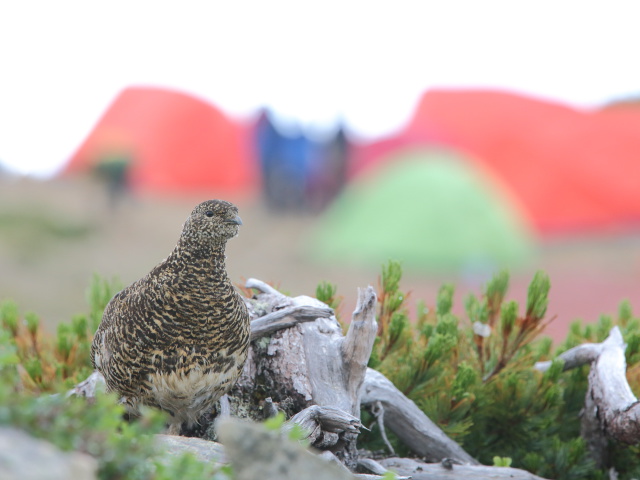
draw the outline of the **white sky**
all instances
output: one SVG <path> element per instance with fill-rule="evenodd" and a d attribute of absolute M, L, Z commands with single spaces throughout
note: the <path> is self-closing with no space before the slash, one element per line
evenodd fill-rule
<path fill-rule="evenodd" d="M 129 85 L 155 85 L 183 90 L 209 100 L 235 116 L 248 116 L 260 105 L 269 105 L 285 119 L 297 119 L 307 126 L 323 128 L 342 117 L 352 133 L 369 138 L 391 132 L 408 119 L 421 93 L 434 86 L 505 88 L 583 107 L 595 106 L 614 99 L 640 93 L 640 1 L 536 0 L 338 1 L 271 0 L 177 1 L 5 0 L 0 6 L 0 162 L 22 173 L 49 174 L 67 160 L 120 90 Z"/>

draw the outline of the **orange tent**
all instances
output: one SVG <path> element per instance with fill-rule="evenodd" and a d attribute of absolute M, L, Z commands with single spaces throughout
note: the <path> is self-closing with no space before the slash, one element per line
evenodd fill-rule
<path fill-rule="evenodd" d="M 254 188 L 256 183 L 256 170 L 252 162 L 247 129 L 232 121 L 212 105 L 186 94 L 159 88 L 136 87 L 126 89 L 120 93 L 73 156 L 65 169 L 67 173 L 86 171 L 114 157 L 128 159 L 127 181 L 135 190 L 147 192 L 212 192 L 220 196 L 231 193 L 245 192 Z"/>
<path fill-rule="evenodd" d="M 386 159 L 394 151 L 412 146 L 435 145 L 456 149 L 468 154 L 493 172 L 520 202 L 540 232 L 556 232 L 636 226 L 640 221 L 640 105 L 633 104 L 591 111 L 582 111 L 556 104 L 504 92 L 457 90 L 431 90 L 423 96 L 409 125 L 397 136 L 358 147 L 351 166 L 352 177 Z"/>
<path fill-rule="evenodd" d="M 408 143 L 422 142 L 447 144 L 468 152 L 496 173 L 519 199 L 540 231 L 551 232 L 616 227 L 640 223 L 640 107 L 612 108 L 594 111 L 581 111 L 555 104 L 503 92 L 487 91 L 457 91 L 433 90 L 424 95 L 407 129 L 401 136 Z"/>

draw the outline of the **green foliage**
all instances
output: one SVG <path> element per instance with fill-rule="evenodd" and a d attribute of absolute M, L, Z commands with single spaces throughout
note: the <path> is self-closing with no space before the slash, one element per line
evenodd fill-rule
<path fill-rule="evenodd" d="M 19 316 L 18 309 L 17 305 L 13 302 L 9 301 L 4 301 L 0 306 L 0 320 L 4 329 L 8 330 L 12 336 L 16 336 L 18 330 L 19 324 Z"/>
<path fill-rule="evenodd" d="M 402 268 L 399 262 L 390 260 L 387 264 L 382 266 L 381 282 L 382 290 L 388 292 L 393 292 L 398 290 L 400 281 L 402 276 Z"/>
<path fill-rule="evenodd" d="M 267 430 L 278 430 L 282 428 L 286 419 L 283 412 L 278 412 L 276 415 L 265 420 L 263 424 Z"/>
<path fill-rule="evenodd" d="M 622 327 L 626 327 L 628 323 L 632 320 L 633 316 L 632 309 L 631 305 L 628 300 L 624 299 L 621 303 L 619 307 L 618 316 L 618 322 Z"/>
<path fill-rule="evenodd" d="M 557 478 L 571 480 L 593 479 L 598 480 L 609 477 L 602 471 L 598 471 L 586 451 L 585 442 L 579 436 L 563 441 L 559 436 L 553 436 L 546 440 L 545 449 L 527 453 L 522 457 L 521 467 L 530 471 L 534 471 L 545 478 Z"/>
<path fill-rule="evenodd" d="M 119 286 L 117 282 L 110 282 L 94 276 L 88 291 L 89 309 L 88 315 L 75 315 L 70 323 L 59 323 L 55 337 L 50 335 L 42 329 L 40 319 L 35 313 L 28 312 L 21 316 L 16 303 L 7 300 L 0 304 L 0 322 L 4 330 L 9 333 L 19 359 L 22 387 L 35 393 L 53 392 L 68 388 L 86 377 L 91 372 L 90 357 L 90 350 L 92 335 L 100 321 L 104 308 Z"/>
<path fill-rule="evenodd" d="M 130 479 L 171 480 L 178 478 L 211 478 L 216 470 L 189 456 L 171 457 L 167 460 L 155 443 L 153 435 L 165 429 L 165 416 L 156 410 L 145 411 L 140 421 L 129 423 L 123 420 L 124 409 L 117 404 L 115 396 L 99 395 L 94 404 L 81 398 L 66 398 L 62 395 L 31 396 L 10 394 L 5 391 L 0 392 L 3 401 L 0 410 L 0 424 L 9 424 L 26 431 L 36 437 L 45 439 L 64 451 L 72 450 L 87 453 L 98 460 L 98 477 L 105 480 L 116 479 L 126 480 Z"/>
<path fill-rule="evenodd" d="M 493 461 L 493 465 L 499 467 L 510 467 L 512 463 L 512 459 L 508 457 L 504 457 L 494 456 Z"/>
<path fill-rule="evenodd" d="M 21 366 L 21 381 L 24 388 L 37 393 L 54 392 L 71 386 L 87 377 L 91 370 L 90 359 L 90 349 L 92 336 L 100 321 L 106 304 L 120 287 L 119 281 L 106 281 L 95 274 L 87 293 L 89 308 L 88 313 L 74 316 L 70 323 L 59 323 L 55 337 L 50 335 L 42 329 L 40 319 L 36 314 L 27 311 L 22 317 L 16 304 L 8 300 L 0 303 L 0 322 L 5 331 L 9 333 Z"/>
<path fill-rule="evenodd" d="M 453 305 L 453 297 L 454 289 L 453 285 L 446 284 L 442 286 L 439 291 L 437 299 L 437 305 L 436 310 L 438 315 L 444 315 L 450 312 Z"/>
<path fill-rule="evenodd" d="M 283 412 L 279 411 L 276 415 L 267 419 L 262 423 L 267 430 L 277 431 L 286 433 L 286 437 L 293 441 L 300 443 L 307 447 L 309 446 L 308 438 L 310 433 L 298 424 L 285 425 L 286 418 Z"/>
<path fill-rule="evenodd" d="M 17 353 L 17 349 L 13 342 L 11 333 L 5 329 L 1 329 L 0 332 L 0 379 L 4 380 L 8 378 L 15 381 L 9 374 L 3 373 L 6 371 L 4 370 L 11 371 L 20 361 Z M 2 382 L 0 385 L 0 395 L 4 392 L 2 385 L 8 390 L 8 383 Z"/>
<path fill-rule="evenodd" d="M 379 283 L 378 301 L 380 305 L 378 320 L 378 338 L 376 342 L 377 348 L 370 361 L 370 366 L 375 366 L 393 352 L 395 345 L 408 331 L 407 327 L 409 323 L 407 310 L 403 307 L 407 295 L 399 290 L 399 284 L 402 272 L 399 262 L 389 261 L 383 268 Z M 404 341 L 410 341 L 406 337 Z"/>
<path fill-rule="evenodd" d="M 343 298 L 337 295 L 337 286 L 329 282 L 324 281 L 319 283 L 316 289 L 316 298 L 326 304 L 334 310 L 336 318 L 340 321 L 340 308 Z"/>
<path fill-rule="evenodd" d="M 505 271 L 501 271 L 495 275 L 486 287 L 485 298 L 487 305 L 489 317 L 489 322 L 494 325 L 496 317 L 500 310 L 501 305 L 508 289 L 509 283 L 509 274 Z"/>
<path fill-rule="evenodd" d="M 293 424 L 288 432 L 288 437 L 290 440 L 299 442 L 304 444 L 308 447 L 308 442 L 307 437 L 308 439 L 309 433 L 305 429 L 298 424 Z"/>
<path fill-rule="evenodd" d="M 546 312 L 548 301 L 548 295 L 550 288 L 550 281 L 548 276 L 544 273 L 539 271 L 535 275 L 528 289 L 527 306 L 527 316 L 539 318 L 543 318 Z"/>
<path fill-rule="evenodd" d="M 546 274 L 537 271 L 530 283 L 525 312 L 521 311 L 517 302 L 507 299 L 509 276 L 507 272 L 499 272 L 488 282 L 481 296 L 470 295 L 465 301 L 465 318 L 454 315 L 454 288 L 447 284 L 439 290 L 434 307 L 418 301 L 415 322 L 409 319 L 407 297 L 400 288 L 401 268 L 397 261 L 383 265 L 379 294 L 379 333 L 369 365 L 383 373 L 449 435 L 462 444 L 467 451 L 483 463 L 524 468 L 542 477 L 558 479 L 604 479 L 604 471 L 595 467 L 580 436 L 579 414 L 586 394 L 588 366 L 564 372 L 562 361 L 556 359 L 544 374 L 532 368 L 536 361 L 552 359 L 564 350 L 585 342 L 599 342 L 605 339 L 614 325 L 619 325 L 627 345 L 628 378 L 632 388 L 640 387 L 640 319 L 634 317 L 629 301 L 621 303 L 617 320 L 603 315 L 596 324 L 584 326 L 579 322 L 573 323 L 566 340 L 554 351 L 550 338 L 538 336 L 545 326 L 550 280 Z M 612 464 L 625 479 L 640 472 L 640 463 L 634 447 L 611 446 Z M 376 425 L 371 433 L 360 436 L 366 448 L 383 448 Z M 393 436 L 389 435 L 392 446 L 402 449 Z M 368 413 L 363 411 L 363 418 L 368 420 Z"/>
<path fill-rule="evenodd" d="M 337 285 L 324 281 L 317 285 L 316 292 L 316 298 L 330 306 L 331 308 L 336 309 L 339 305 L 341 298 L 336 297 Z"/>

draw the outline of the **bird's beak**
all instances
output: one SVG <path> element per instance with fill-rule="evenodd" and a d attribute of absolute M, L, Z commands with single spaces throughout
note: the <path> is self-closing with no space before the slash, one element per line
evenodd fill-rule
<path fill-rule="evenodd" d="M 234 218 L 225 220 L 225 223 L 240 225 L 243 225 L 243 223 L 239 215 L 236 215 Z"/>

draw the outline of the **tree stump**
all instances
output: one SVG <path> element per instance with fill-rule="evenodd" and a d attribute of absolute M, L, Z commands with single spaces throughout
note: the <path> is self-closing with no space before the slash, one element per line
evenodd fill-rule
<path fill-rule="evenodd" d="M 231 411 L 239 416 L 261 419 L 272 415 L 279 409 L 311 433 L 310 438 L 313 446 L 332 452 L 351 469 L 357 464 L 356 438 L 360 430 L 360 395 L 377 330 L 375 317 L 376 295 L 372 287 L 359 290 L 357 305 L 346 335 L 342 335 L 342 328 L 329 308 L 318 300 L 305 296 L 288 298 L 260 280 L 249 279 L 246 286 L 260 292 L 247 302 L 252 319 L 252 334 L 256 322 L 267 323 L 265 317 L 273 317 L 282 312 L 288 312 L 287 328 L 272 333 L 266 330 L 268 336 L 252 335 L 253 341 L 244 371 L 230 395 Z M 301 312 L 312 313 L 303 318 Z M 294 322 L 296 318 L 307 322 Z"/>

